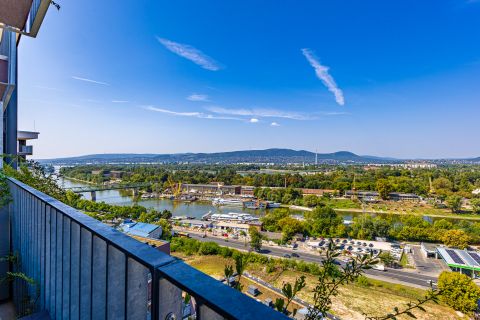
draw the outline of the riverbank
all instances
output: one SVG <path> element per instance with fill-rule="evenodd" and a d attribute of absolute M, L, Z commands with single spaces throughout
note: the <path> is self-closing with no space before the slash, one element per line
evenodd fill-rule
<path fill-rule="evenodd" d="M 468 214 L 455 214 L 451 213 L 437 214 L 426 213 L 416 212 L 405 212 L 385 210 L 362 209 L 354 208 L 333 208 L 336 212 L 343 213 L 351 213 L 360 214 L 362 213 L 380 215 L 399 215 L 397 216 L 406 215 L 416 215 L 424 217 L 443 218 L 461 220 L 480 221 L 480 215 Z M 310 212 L 314 210 L 312 208 L 302 206 L 290 205 L 283 205 L 280 207 L 300 211 L 306 211 Z"/>

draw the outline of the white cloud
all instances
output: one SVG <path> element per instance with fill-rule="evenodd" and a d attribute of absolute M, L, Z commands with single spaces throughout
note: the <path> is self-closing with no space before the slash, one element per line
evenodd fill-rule
<path fill-rule="evenodd" d="M 208 95 L 204 94 L 198 94 L 194 93 L 187 97 L 187 100 L 194 101 L 204 102 L 208 102 L 209 100 L 209 99 Z"/>
<path fill-rule="evenodd" d="M 220 65 L 213 59 L 201 51 L 197 49 L 192 46 L 175 42 L 164 38 L 157 37 L 157 40 L 170 51 L 180 56 L 193 62 L 203 68 L 212 71 L 217 71 L 221 69 Z"/>
<path fill-rule="evenodd" d="M 248 109 L 244 108 L 238 109 L 231 109 L 215 106 L 211 106 L 206 108 L 211 112 L 219 114 L 232 115 L 238 116 L 253 117 L 283 118 L 287 119 L 298 120 L 311 120 L 316 118 L 309 115 L 301 113 L 284 111 L 272 109 Z"/>
<path fill-rule="evenodd" d="M 76 76 L 72 76 L 71 78 L 77 80 L 91 83 L 103 85 L 104 85 L 108 86 L 111 85 L 105 82 L 94 80 L 86 78 Z"/>
<path fill-rule="evenodd" d="M 158 112 L 175 116 L 188 117 L 193 117 L 202 119 L 223 120 L 229 120 L 244 121 L 244 119 L 233 117 L 217 116 L 209 114 L 207 114 L 199 112 L 178 112 L 162 108 L 158 108 L 153 106 L 144 106 L 145 109 L 151 111 Z"/>
<path fill-rule="evenodd" d="M 202 114 L 201 113 L 197 112 L 180 112 L 172 111 L 167 109 L 159 108 L 152 106 L 146 106 L 145 108 L 148 110 L 157 112 L 164 113 L 177 116 L 194 117 L 198 117 Z"/>
<path fill-rule="evenodd" d="M 280 126 L 280 124 L 276 122 L 272 122 L 271 125 L 271 126 L 276 127 Z"/>
<path fill-rule="evenodd" d="M 321 65 L 318 59 L 312 51 L 307 48 L 303 48 L 305 49 L 301 49 L 303 54 L 307 60 L 314 69 L 317 76 L 323 83 L 328 89 L 330 91 L 335 95 L 335 99 L 338 104 L 344 106 L 345 102 L 342 90 L 338 87 L 335 81 L 332 76 L 328 73 L 329 67 Z"/>
<path fill-rule="evenodd" d="M 251 123 L 257 123 L 260 121 L 256 118 L 252 118 L 248 121 Z"/>
<path fill-rule="evenodd" d="M 115 103 L 127 103 L 130 101 L 124 100 L 113 100 L 110 102 Z"/>

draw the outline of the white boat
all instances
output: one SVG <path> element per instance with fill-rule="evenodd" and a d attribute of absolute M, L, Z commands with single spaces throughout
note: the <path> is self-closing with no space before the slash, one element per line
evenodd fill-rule
<path fill-rule="evenodd" d="M 217 221 L 229 221 L 242 222 L 244 223 L 252 221 L 258 220 L 258 217 L 253 216 L 247 213 L 235 213 L 231 212 L 229 213 L 222 213 L 220 214 L 218 213 L 210 215 L 208 219 L 210 220 Z"/>
<path fill-rule="evenodd" d="M 272 202 L 268 202 L 267 204 L 267 208 L 279 208 L 281 207 L 281 203 Z"/>
<path fill-rule="evenodd" d="M 238 199 L 229 199 L 219 198 L 215 198 L 212 200 L 212 204 L 215 205 L 241 205 L 243 201 L 244 200 Z"/>
<path fill-rule="evenodd" d="M 211 211 L 208 211 L 206 214 L 202 215 L 201 219 L 203 220 L 207 220 L 211 217 L 212 213 Z"/>

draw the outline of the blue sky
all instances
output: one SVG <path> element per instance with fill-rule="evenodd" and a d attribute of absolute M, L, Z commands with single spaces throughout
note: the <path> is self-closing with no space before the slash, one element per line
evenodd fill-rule
<path fill-rule="evenodd" d="M 58 1 L 62 6 L 60 12 L 51 7 L 36 39 L 22 38 L 20 46 L 19 125 L 21 129 L 41 131 L 40 139 L 34 143 L 37 159 L 97 153 L 150 153 L 207 152 L 278 147 L 326 152 L 347 150 L 360 154 L 409 158 L 461 157 L 480 156 L 479 122 L 480 114 L 480 1 L 469 0 L 395 1 L 266 1 L 185 1 Z"/>

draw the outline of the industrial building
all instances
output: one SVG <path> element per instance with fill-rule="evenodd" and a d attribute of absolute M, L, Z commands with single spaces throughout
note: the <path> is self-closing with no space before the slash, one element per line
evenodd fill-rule
<path fill-rule="evenodd" d="M 381 197 L 377 191 L 357 191 L 349 190 L 345 192 L 345 197 L 352 199 L 356 197 L 360 200 L 371 201 L 377 200 Z M 417 202 L 421 200 L 421 199 L 418 195 L 411 193 L 390 192 L 388 195 L 389 200 L 396 201 L 402 201 Z"/>
<path fill-rule="evenodd" d="M 438 254 L 453 271 L 468 275 L 473 278 L 480 278 L 480 253 L 473 251 L 462 250 L 443 247 L 439 247 L 435 250 L 437 250 Z"/>
<path fill-rule="evenodd" d="M 182 192 L 191 194 L 210 195 L 241 195 L 241 186 L 232 186 L 219 184 L 215 183 L 216 184 L 183 184 L 182 182 L 181 188 Z"/>

